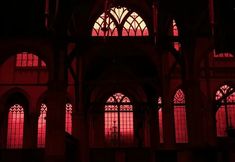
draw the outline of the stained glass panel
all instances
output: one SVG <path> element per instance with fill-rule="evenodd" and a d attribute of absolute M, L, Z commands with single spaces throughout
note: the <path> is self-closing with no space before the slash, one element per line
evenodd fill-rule
<path fill-rule="evenodd" d="M 8 123 L 7 144 L 7 148 L 22 148 L 23 146 L 23 141 L 24 123 L 24 110 L 22 106 L 18 104 L 14 104 L 9 110 L 8 115 Z"/>
<path fill-rule="evenodd" d="M 224 85 L 220 87 L 220 88 L 216 93 L 215 99 L 218 100 L 220 100 L 220 106 L 217 111 L 216 114 L 216 122 L 217 136 L 220 137 L 225 137 L 229 134 L 227 134 L 227 130 L 230 128 L 235 128 L 235 92 L 233 92 L 233 88 L 227 85 Z M 225 94 L 227 97 L 222 98 Z"/>
<path fill-rule="evenodd" d="M 188 142 L 188 138 L 187 123 L 186 116 L 185 99 L 184 94 L 182 90 L 180 88 L 176 93 L 174 97 L 174 115 L 175 133 L 175 137 L 176 143 L 186 143 Z"/>
<path fill-rule="evenodd" d="M 115 93 L 114 95 L 108 98 L 107 103 L 105 106 L 105 112 L 104 116 L 105 124 L 105 135 L 106 141 L 107 143 L 112 145 L 113 146 L 125 145 L 132 144 L 133 142 L 133 129 L 134 131 L 133 124 L 133 108 L 131 104 L 130 103 L 130 99 L 122 94 L 123 93 Z"/>
<path fill-rule="evenodd" d="M 42 148 L 45 147 L 46 130 L 46 118 L 47 106 L 43 103 L 41 104 L 40 115 L 38 121 L 38 139 L 37 144 L 38 148 Z"/>

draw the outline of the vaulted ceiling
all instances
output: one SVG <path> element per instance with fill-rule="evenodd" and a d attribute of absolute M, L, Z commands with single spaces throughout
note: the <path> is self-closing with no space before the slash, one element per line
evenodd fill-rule
<path fill-rule="evenodd" d="M 165 30 L 164 21 L 171 17 L 177 20 L 178 24 L 182 29 L 182 35 L 187 37 L 210 36 L 211 32 L 209 14 L 210 16 L 209 6 L 210 2 L 214 2 L 214 13 L 213 11 L 214 18 L 215 36 L 216 48 L 220 51 L 229 51 L 234 53 L 235 43 L 235 4 L 234 0 L 167 0 L 113 0 L 113 4 L 126 5 L 141 10 L 147 17 L 151 17 L 152 11 L 151 13 L 153 1 L 157 1 L 158 6 L 159 28 L 160 32 Z M 0 22 L 1 20 L 0 33 L 0 37 L 19 36 L 40 36 L 47 35 L 50 33 L 66 35 L 70 20 L 71 20 L 71 16 L 76 9 L 78 18 L 81 23 L 78 31 L 82 32 L 83 30 L 87 28 L 87 24 L 95 12 L 98 5 L 100 10 L 104 6 L 105 0 L 49 0 L 49 23 L 51 27 L 49 31 L 45 28 L 45 3 L 40 0 L 9 0 L 5 1 L 0 1 Z"/>

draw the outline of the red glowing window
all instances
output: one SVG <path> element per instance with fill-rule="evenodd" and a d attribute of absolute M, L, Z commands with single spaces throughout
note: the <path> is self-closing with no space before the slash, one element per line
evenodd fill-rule
<path fill-rule="evenodd" d="M 229 129 L 234 129 L 235 127 L 235 92 L 233 88 L 228 86 L 229 85 L 224 85 L 220 87 L 220 88 L 216 93 L 215 99 L 218 101 L 219 107 L 216 113 L 216 120 L 217 136 L 220 137 L 226 137 Z"/>
<path fill-rule="evenodd" d="M 93 27 L 92 32 L 92 36 L 148 36 L 149 34 L 147 27 L 145 23 L 141 17 L 135 12 L 133 12 L 124 7 L 114 7 L 110 9 L 106 11 L 108 12 L 102 14 L 96 21 Z M 122 29 L 122 31 L 120 30 L 118 29 Z"/>
<path fill-rule="evenodd" d="M 47 107 L 43 102 L 41 105 L 40 115 L 38 121 L 38 148 L 44 148 L 45 146 L 46 130 L 46 119 Z M 70 134 L 72 134 L 72 105 L 69 103 L 67 103 L 65 109 L 65 131 L 69 133 Z"/>
<path fill-rule="evenodd" d="M 21 52 L 23 53 L 18 53 L 16 56 L 16 67 L 46 67 L 46 66 L 45 62 L 39 59 L 38 56 L 35 55 L 31 53 L 25 52 Z"/>
<path fill-rule="evenodd" d="M 105 123 L 105 134 L 106 142 L 112 146 L 129 145 L 133 144 L 133 107 L 130 102 L 130 99 L 122 94 L 123 93 L 115 93 L 113 96 L 109 97 L 106 103 L 105 108 L 105 113 L 104 117 Z"/>
<path fill-rule="evenodd" d="M 176 23 L 175 20 L 173 20 L 172 25 L 172 33 L 173 37 L 178 37 L 179 35 L 178 28 Z M 180 51 L 181 45 L 180 43 L 175 41 L 174 43 L 173 41 L 173 44 L 174 48 L 178 51 Z"/>
<path fill-rule="evenodd" d="M 163 127 L 162 112 L 162 99 L 160 96 L 158 99 L 158 115 L 159 129 L 159 133 L 160 143 L 163 143 L 164 142 L 163 133 Z"/>
<path fill-rule="evenodd" d="M 187 123 L 186 116 L 185 99 L 183 91 L 180 88 L 176 93 L 174 97 L 174 113 L 175 131 L 175 135 L 176 143 L 187 143 L 188 141 Z"/>
<path fill-rule="evenodd" d="M 122 30 L 122 36 L 147 36 L 149 35 L 147 27 L 145 23 L 141 17 L 135 12 L 133 12 L 127 19 Z"/>
<path fill-rule="evenodd" d="M 46 118 L 47 106 L 43 103 L 41 104 L 40 115 L 38 121 L 38 139 L 37 144 L 38 148 L 42 148 L 45 147 L 46 130 Z"/>
<path fill-rule="evenodd" d="M 23 141 L 24 123 L 24 110 L 22 106 L 18 104 L 14 104 L 9 110 L 8 117 L 8 121 L 7 144 L 7 148 L 22 148 L 23 146 Z"/>
<path fill-rule="evenodd" d="M 106 16 L 104 12 L 96 21 L 93 27 L 92 32 L 92 36 L 118 36 L 118 33 L 117 28 L 113 20 L 107 15 Z"/>
<path fill-rule="evenodd" d="M 65 131 L 69 133 L 70 134 L 72 134 L 72 104 L 68 103 L 66 105 L 65 122 Z"/>

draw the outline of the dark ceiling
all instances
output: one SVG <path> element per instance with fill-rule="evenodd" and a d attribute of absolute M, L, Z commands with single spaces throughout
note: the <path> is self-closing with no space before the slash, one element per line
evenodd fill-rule
<path fill-rule="evenodd" d="M 0 1 L 0 20 L 1 18 L 0 35 L 1 37 L 5 37 L 19 35 L 23 36 L 32 35 L 43 35 L 47 32 L 44 26 L 44 3 L 40 0 L 9 0 L 5 1 Z M 162 13 L 171 15 L 177 19 L 180 25 L 181 21 L 183 25 L 187 30 L 185 30 L 193 35 L 204 36 L 208 36 L 209 30 L 208 5 L 210 0 L 158 0 L 158 4 L 160 15 Z M 234 53 L 235 43 L 235 0 L 214 0 L 215 33 L 215 37 L 216 47 L 218 51 L 225 51 Z M 63 24 L 66 20 L 69 13 L 65 16 L 62 15 L 66 13 L 72 11 L 73 7 L 77 5 L 80 6 L 80 14 L 89 15 L 89 10 L 95 2 L 87 0 L 50 0 L 50 4 L 56 4 L 56 2 L 59 2 L 58 13 L 61 9 L 63 14 L 59 14 L 58 19 L 62 20 L 59 24 Z M 151 10 L 152 0 L 139 0 L 135 2 L 141 3 L 145 3 L 149 6 L 149 10 Z M 125 4 L 128 0 L 115 0 L 119 3 Z M 102 3 L 102 0 L 96 0 L 100 3 Z M 52 6 L 50 9 L 55 11 Z M 51 15 L 52 18 L 55 15 Z"/>

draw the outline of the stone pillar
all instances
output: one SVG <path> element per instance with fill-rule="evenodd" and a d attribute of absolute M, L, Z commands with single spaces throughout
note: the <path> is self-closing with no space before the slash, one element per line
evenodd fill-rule
<path fill-rule="evenodd" d="M 213 125 L 213 115 L 211 107 L 211 104 L 206 104 L 205 101 L 210 102 L 210 92 L 208 92 L 209 87 L 207 87 L 207 90 L 202 88 L 200 78 L 200 65 L 201 59 L 203 55 L 208 54 L 209 50 L 208 49 L 211 41 L 207 38 L 197 38 L 194 45 L 188 47 L 192 47 L 186 50 L 186 55 L 191 57 L 186 57 L 187 65 L 186 67 L 187 71 L 184 83 L 186 90 L 186 107 L 189 138 L 190 144 L 194 147 L 199 146 L 203 146 L 206 144 L 214 145 L 215 141 L 215 135 L 213 135 L 215 132 Z M 204 96 L 208 96 L 208 99 L 205 99 Z M 211 86 L 207 84 L 206 86 Z"/>
<path fill-rule="evenodd" d="M 211 135 L 208 136 L 207 133 L 212 132 L 214 127 L 208 127 L 208 122 L 210 126 L 212 122 L 212 116 L 209 115 L 207 106 L 204 101 L 204 96 L 209 95 L 206 91 L 203 96 L 203 90 L 201 85 L 200 74 L 200 64 L 202 55 L 208 54 L 208 39 L 198 38 L 194 38 L 195 40 L 189 43 L 186 47 L 184 53 L 186 61 L 186 65 L 185 68 L 186 72 L 183 81 L 183 85 L 185 89 L 186 110 L 187 116 L 187 122 L 189 142 L 191 148 L 195 148 L 191 152 L 191 156 L 189 152 L 184 156 L 194 159 L 195 162 L 202 162 L 207 161 L 209 156 L 213 156 L 214 155 L 208 152 L 208 156 L 203 156 L 203 152 L 199 151 L 203 148 L 205 149 L 212 140 L 210 139 Z"/>
<path fill-rule="evenodd" d="M 46 162 L 66 162 L 65 151 L 65 109 L 67 89 L 67 70 L 65 65 L 66 55 L 66 44 L 58 38 L 58 42 L 56 38 L 53 48 L 55 49 L 53 56 L 53 65 L 49 66 L 50 67 L 49 72 L 48 98 L 47 108 L 46 127 L 46 136 L 45 159 Z"/>
<path fill-rule="evenodd" d="M 76 121 L 74 119 L 74 125 L 76 125 L 76 129 L 74 133 L 75 136 L 78 140 L 78 157 L 77 157 L 80 162 L 88 162 L 89 160 L 89 142 L 88 129 L 88 125 L 86 109 L 84 103 L 85 103 L 84 100 L 85 99 L 84 95 L 85 95 L 84 91 L 84 87 L 83 68 L 83 57 L 79 55 L 78 60 L 77 68 L 78 74 L 78 86 L 76 90 L 74 91 L 77 91 L 76 102 L 77 103 L 76 110 L 76 114 L 75 112 L 76 118 L 75 117 Z"/>
<path fill-rule="evenodd" d="M 170 91 L 171 87 L 170 82 L 169 70 L 168 63 L 165 61 L 169 59 L 167 54 L 165 53 L 162 57 L 162 67 L 161 65 L 162 71 L 162 81 L 161 79 L 162 85 L 162 115 L 163 129 L 163 133 L 164 147 L 167 148 L 173 148 L 175 144 L 175 134 L 174 121 L 174 117 L 173 100 L 170 95 Z"/>
<path fill-rule="evenodd" d="M 156 97 L 153 97 L 152 101 L 150 101 L 150 107 L 148 113 L 147 119 L 149 119 L 150 135 L 150 147 L 154 149 L 156 149 L 160 142 L 159 128 L 158 115 L 158 108 L 157 101 Z"/>
<path fill-rule="evenodd" d="M 24 133 L 24 148 L 37 148 L 37 123 L 38 115 L 35 113 L 31 112 L 29 115 L 29 117 L 27 119 Z"/>
<path fill-rule="evenodd" d="M 65 162 L 65 115 L 66 93 L 66 89 L 64 85 L 59 83 L 54 83 L 49 87 L 48 96 L 47 110 L 46 125 L 46 146 L 45 150 L 46 162 Z"/>

